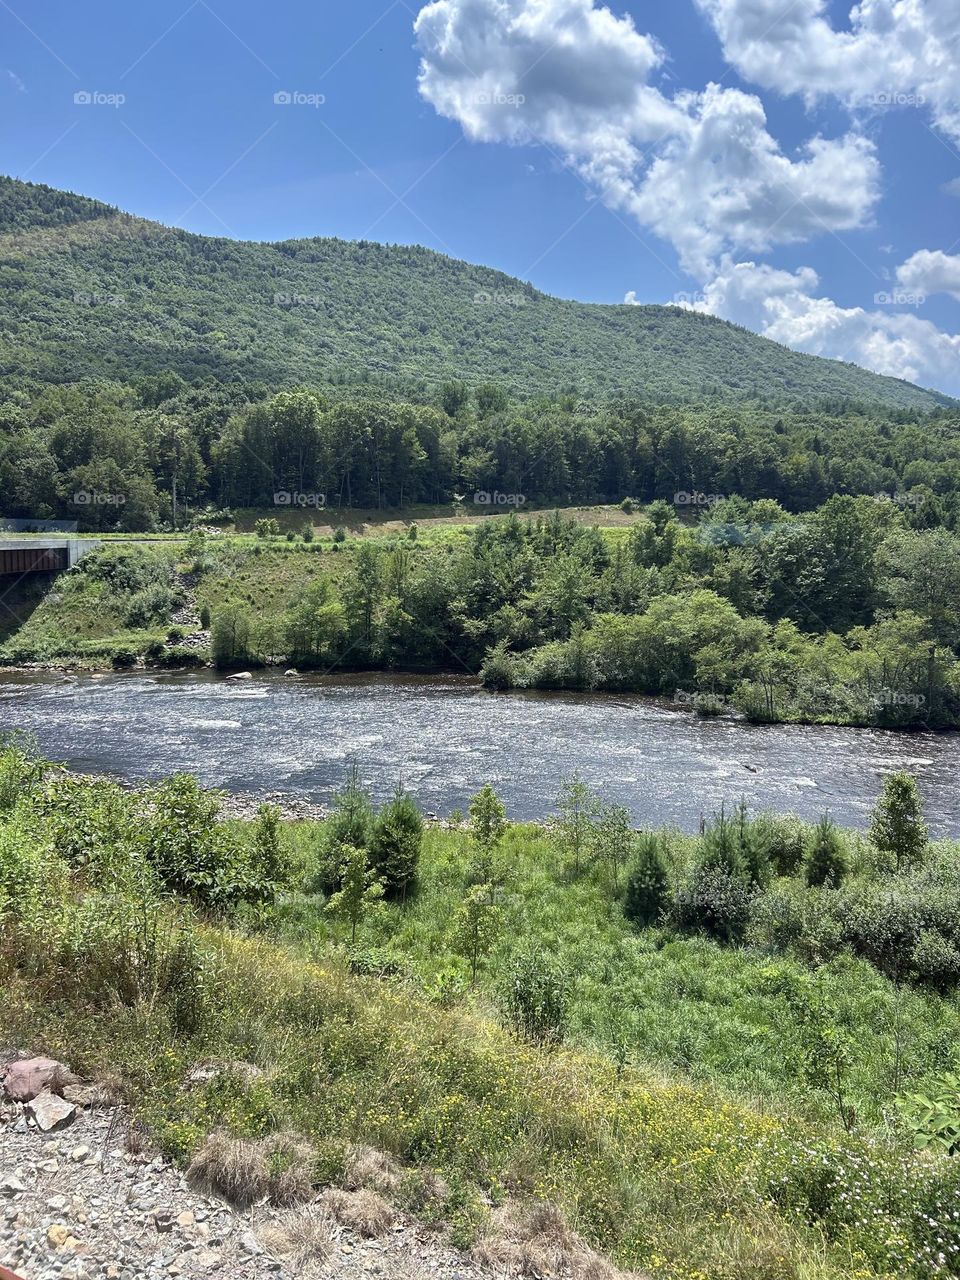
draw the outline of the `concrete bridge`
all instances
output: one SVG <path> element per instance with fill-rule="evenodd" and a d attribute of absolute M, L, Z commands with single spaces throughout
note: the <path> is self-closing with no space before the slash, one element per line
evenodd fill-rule
<path fill-rule="evenodd" d="M 0 576 L 9 575 L 21 576 L 30 573 L 58 573 L 72 568 L 81 558 L 101 545 L 99 540 L 64 537 L 22 537 L 18 538 L 0 538 Z"/>

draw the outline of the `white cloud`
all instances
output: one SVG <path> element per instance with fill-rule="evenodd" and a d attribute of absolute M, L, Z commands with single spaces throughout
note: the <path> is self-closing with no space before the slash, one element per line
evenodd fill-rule
<path fill-rule="evenodd" d="M 960 335 L 945 334 L 929 321 L 911 313 L 842 307 L 828 297 L 818 296 L 819 279 L 813 268 L 801 267 L 795 273 L 752 262 L 733 262 L 728 256 L 691 308 L 730 320 L 785 345 L 812 354 L 850 361 L 882 374 L 893 376 L 960 395 Z"/>
<path fill-rule="evenodd" d="M 947 254 L 942 251 L 921 250 L 915 253 L 897 268 L 897 282 L 904 289 L 917 294 L 928 295 L 938 293 L 948 293 L 960 301 L 960 256 Z"/>
<path fill-rule="evenodd" d="M 619 18 L 590 0 L 435 0 L 420 11 L 415 27 L 421 53 L 420 92 L 440 113 L 459 122 L 475 140 L 544 145 L 558 152 L 609 205 L 629 212 L 675 245 L 686 268 L 703 277 L 711 272 L 711 259 L 730 249 L 766 250 L 775 244 L 801 241 L 822 231 L 845 231 L 864 224 L 878 195 L 879 169 L 871 142 L 854 134 L 836 141 L 814 137 L 796 160 L 787 157 L 767 130 L 763 106 L 756 96 L 710 84 L 704 92 L 667 97 L 648 82 L 665 57 L 655 37 L 639 33 L 629 17 Z"/>
<path fill-rule="evenodd" d="M 928 108 L 938 128 L 960 140 L 960 7 L 955 0 L 863 0 L 851 9 L 849 30 L 836 31 L 828 21 L 826 0 L 796 0 L 788 5 L 782 0 L 696 0 L 719 34 L 725 56 L 749 81 L 781 92 L 801 94 L 809 101 L 824 95 L 839 97 L 853 106 L 881 109 L 903 105 Z"/>
<path fill-rule="evenodd" d="M 5 69 L 6 76 L 19 93 L 27 93 L 27 89 L 25 84 L 18 74 L 11 69 Z"/>
<path fill-rule="evenodd" d="M 627 204 L 633 214 L 676 245 L 685 266 L 701 279 L 710 272 L 710 262 L 726 249 L 737 247 L 765 252 L 775 244 L 803 241 L 826 230 L 837 232 L 861 226 L 867 220 L 878 193 L 879 169 L 872 144 L 855 134 L 834 142 L 814 137 L 797 161 L 785 157 L 767 130 L 763 106 L 755 96 L 710 85 L 704 93 L 682 97 L 688 113 L 686 130 L 668 142 Z"/>

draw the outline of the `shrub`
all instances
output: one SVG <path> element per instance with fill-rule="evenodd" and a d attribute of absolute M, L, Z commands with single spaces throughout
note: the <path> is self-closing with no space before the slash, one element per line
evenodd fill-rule
<path fill-rule="evenodd" d="M 820 965 L 838 953 L 844 945 L 844 932 L 836 897 L 832 891 L 809 887 L 797 881 L 783 881 L 755 898 L 751 911 L 749 938 L 752 943 L 782 954 L 791 954 L 809 964 Z"/>
<path fill-rule="evenodd" d="M 793 876 L 802 864 L 809 829 L 801 820 L 789 815 L 781 816 L 769 814 L 760 814 L 754 822 L 766 846 L 768 858 L 776 874 L 780 876 Z"/>
<path fill-rule="evenodd" d="M 264 901 L 272 901 L 280 890 L 289 882 L 291 869 L 290 860 L 284 845 L 279 810 L 276 806 L 264 804 L 258 808 L 253 830 L 253 842 L 251 862 L 251 888 L 250 897 Z"/>
<path fill-rule="evenodd" d="M 217 820 L 219 801 L 215 794 L 203 790 L 194 777 L 179 773 L 163 783 L 153 792 L 153 812 L 145 829 L 145 847 L 148 858 L 167 887 L 206 908 L 226 908 L 247 900 L 259 898 L 261 886 L 251 874 L 249 857 L 239 838 Z"/>
<path fill-rule="evenodd" d="M 129 669 L 136 665 L 137 657 L 135 650 L 125 647 L 121 647 L 114 651 L 112 658 L 112 665 L 116 670 Z"/>
<path fill-rule="evenodd" d="M 752 893 L 742 879 L 719 867 L 706 865 L 698 867 L 676 892 L 670 913 L 679 927 L 703 932 L 721 941 L 729 943 L 741 941 L 750 919 L 752 899 Z"/>
<path fill-rule="evenodd" d="M 209 630 L 211 625 L 211 612 L 209 606 L 205 604 L 200 609 L 199 619 L 201 628 L 205 630 Z"/>
<path fill-rule="evenodd" d="M 382 808 L 373 825 L 370 837 L 370 852 L 372 866 L 384 884 L 386 894 L 404 900 L 416 880 L 423 835 L 423 817 L 409 793 L 398 787 L 394 797 Z"/>
<path fill-rule="evenodd" d="M 333 533 L 333 541 L 338 544 L 346 541 L 347 535 L 345 528 L 342 526 L 338 526 Z"/>
<path fill-rule="evenodd" d="M 154 583 L 134 593 L 127 602 L 124 615 L 125 624 L 132 629 L 144 629 L 157 622 L 165 621 L 174 605 L 174 594 L 166 584 Z"/>
<path fill-rule="evenodd" d="M 912 1132 L 918 1147 L 938 1149 L 952 1156 L 960 1155 L 960 1073 L 950 1072 L 939 1076 L 924 1093 L 909 1093 L 898 1099 L 898 1105 Z"/>
<path fill-rule="evenodd" d="M 274 536 L 279 536 L 281 531 L 279 524 L 276 518 L 259 518 L 254 525 L 254 530 L 257 537 L 264 539 Z"/>
<path fill-rule="evenodd" d="M 808 885 L 838 887 L 845 877 L 848 867 L 846 851 L 842 835 L 827 815 L 823 816 L 810 836 L 805 857 L 805 877 Z"/>
<path fill-rule="evenodd" d="M 741 878 L 747 873 L 737 824 L 726 817 L 722 809 L 721 812 L 707 828 L 704 834 L 701 854 L 700 865 L 703 870 L 717 871 L 734 878 Z"/>
<path fill-rule="evenodd" d="M 899 885 L 883 891 L 871 886 L 843 895 L 842 903 L 844 939 L 855 952 L 868 960 L 882 972 L 899 980 L 908 974 L 924 923 L 920 898 Z"/>
<path fill-rule="evenodd" d="M 534 1043 L 545 1045 L 555 1045 L 562 1042 L 566 1029 L 570 1000 L 570 978 L 557 962 L 548 960 L 539 953 L 527 952 L 514 957 L 502 988 L 501 1003 L 509 1024 L 516 1034 Z"/>
<path fill-rule="evenodd" d="M 368 849 L 374 816 L 369 797 L 361 786 L 358 770 L 354 765 L 346 784 L 336 795 L 333 810 L 323 829 L 318 859 L 311 886 L 314 890 L 329 892 L 339 887 L 342 867 L 342 852 L 344 848 Z"/>
<path fill-rule="evenodd" d="M 517 684 L 517 673 L 516 660 L 507 652 L 505 644 L 498 644 L 488 651 L 481 668 L 480 677 L 484 687 L 497 691 L 504 691 L 514 688 Z"/>
<path fill-rule="evenodd" d="M 624 899 L 624 913 L 628 920 L 640 927 L 647 927 L 657 923 L 668 906 L 669 898 L 668 874 L 661 837 L 653 833 L 646 833 L 640 838 L 637 854 L 628 871 Z"/>
<path fill-rule="evenodd" d="M 20 796 L 32 794 L 42 780 L 47 767 L 34 746 L 25 735 L 0 733 L 0 816 L 12 810 Z"/>
<path fill-rule="evenodd" d="M 161 664 L 167 667 L 196 667 L 204 664 L 204 653 L 194 648 L 182 645 L 175 645 L 167 647 L 162 647 L 158 657 Z"/>
<path fill-rule="evenodd" d="M 960 980 L 960 950 L 944 937 L 937 929 L 923 929 L 920 933 L 911 958 L 911 968 L 915 977 L 920 981 L 925 982 L 943 991 L 953 989 Z"/>
<path fill-rule="evenodd" d="M 312 523 L 308 522 L 304 524 L 302 531 L 302 538 L 305 543 L 311 543 L 314 541 L 315 533 Z"/>

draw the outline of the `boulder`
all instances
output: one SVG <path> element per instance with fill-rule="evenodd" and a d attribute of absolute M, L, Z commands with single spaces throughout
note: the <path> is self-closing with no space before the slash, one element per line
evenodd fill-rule
<path fill-rule="evenodd" d="M 292 669 L 287 669 L 284 673 L 285 677 L 295 677 L 299 674 L 296 669 L 290 668 Z"/>
<path fill-rule="evenodd" d="M 40 1057 L 11 1062 L 4 1070 L 0 1079 L 4 1096 L 9 1100 L 19 1102 L 30 1102 L 45 1090 L 59 1091 L 65 1085 L 75 1083 L 75 1079 L 66 1066 L 52 1059 Z"/>
<path fill-rule="evenodd" d="M 66 1127 L 74 1120 L 77 1114 L 76 1107 L 59 1096 L 48 1091 L 44 1091 L 27 1104 L 27 1112 L 31 1115 L 41 1132 L 49 1132 Z"/>
<path fill-rule="evenodd" d="M 229 682 L 235 682 L 252 680 L 253 676 L 250 672 L 239 672 L 230 674 L 225 678 Z"/>

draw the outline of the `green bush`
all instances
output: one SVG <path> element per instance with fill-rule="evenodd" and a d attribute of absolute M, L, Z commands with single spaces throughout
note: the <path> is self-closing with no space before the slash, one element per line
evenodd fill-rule
<path fill-rule="evenodd" d="M 404 901 L 415 885 L 420 856 L 424 827 L 422 815 L 409 794 L 399 786 L 394 796 L 380 811 L 373 823 L 369 838 L 371 866 L 383 883 L 387 897 L 397 897 Z"/>
<path fill-rule="evenodd" d="M 643 834 L 638 841 L 636 855 L 629 867 L 627 874 L 623 908 L 626 918 L 639 927 L 644 928 L 657 924 L 669 905 L 669 880 L 662 838 L 652 832 Z"/>
<path fill-rule="evenodd" d="M 255 833 L 255 848 L 250 850 L 236 831 L 218 820 L 219 800 L 216 794 L 204 791 L 192 775 L 178 774 L 158 786 L 152 794 L 152 811 L 144 833 L 146 856 L 167 888 L 206 909 L 228 910 L 244 903 L 271 901 L 279 886 L 275 878 L 281 867 L 281 852 L 266 847 L 275 834 L 270 830 L 271 822 L 261 814 Z"/>
<path fill-rule="evenodd" d="M 671 908 L 671 919 L 682 929 L 702 932 L 725 943 L 735 943 L 742 940 L 750 920 L 753 894 L 742 878 L 721 867 L 702 864 L 677 888 Z"/>
<path fill-rule="evenodd" d="M 174 594 L 166 584 L 154 583 L 132 594 L 127 601 L 124 613 L 125 624 L 133 630 L 146 629 L 154 624 L 166 621 L 174 604 Z"/>
<path fill-rule="evenodd" d="M 807 883 L 812 886 L 839 887 L 847 873 L 848 867 L 847 854 L 843 837 L 826 814 L 810 834 L 805 855 L 805 875 Z"/>

